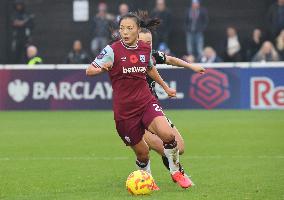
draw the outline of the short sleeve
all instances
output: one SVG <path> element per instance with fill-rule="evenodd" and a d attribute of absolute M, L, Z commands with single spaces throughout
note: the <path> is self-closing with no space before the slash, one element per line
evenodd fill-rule
<path fill-rule="evenodd" d="M 97 68 L 101 68 L 101 67 L 103 64 L 111 62 L 112 64 L 114 61 L 114 53 L 112 48 L 108 45 L 107 45 L 95 59 L 92 63 L 93 66 Z"/>

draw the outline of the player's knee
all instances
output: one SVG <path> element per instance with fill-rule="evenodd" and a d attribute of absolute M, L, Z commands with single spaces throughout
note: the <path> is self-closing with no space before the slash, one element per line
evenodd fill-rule
<path fill-rule="evenodd" d="M 182 147 L 177 148 L 179 149 L 179 155 L 185 154 L 184 153 L 184 148 Z"/>
<path fill-rule="evenodd" d="M 162 139 L 164 143 L 167 143 L 172 141 L 175 140 L 175 137 L 173 133 L 166 133 L 166 131 L 164 135 L 163 133 L 163 139 Z"/>
<path fill-rule="evenodd" d="M 137 159 L 140 161 L 148 161 L 149 159 L 149 149 L 144 149 L 142 150 L 141 150 L 137 152 L 136 153 Z"/>
<path fill-rule="evenodd" d="M 142 162 L 147 162 L 149 159 L 149 155 L 147 154 L 148 155 L 144 154 L 139 154 L 138 156 L 137 154 L 137 159 Z"/>
<path fill-rule="evenodd" d="M 179 151 L 179 155 L 185 154 L 184 153 L 184 149 L 185 151 L 184 146 L 183 142 L 180 142 L 178 141 L 177 147 Z"/>

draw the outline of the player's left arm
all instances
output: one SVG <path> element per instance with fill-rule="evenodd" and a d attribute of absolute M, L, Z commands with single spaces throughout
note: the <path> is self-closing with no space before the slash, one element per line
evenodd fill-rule
<path fill-rule="evenodd" d="M 205 69 L 201 66 L 196 64 L 189 63 L 178 58 L 171 56 L 166 55 L 166 58 L 165 63 L 169 65 L 178 66 L 176 67 L 181 67 L 185 68 L 190 69 L 198 73 L 203 74 L 205 73 Z"/>
<path fill-rule="evenodd" d="M 176 97 L 176 90 L 169 87 L 164 81 L 158 72 L 157 68 L 154 66 L 153 66 L 149 68 L 148 67 L 147 74 L 162 87 L 168 95 L 170 97 Z"/>

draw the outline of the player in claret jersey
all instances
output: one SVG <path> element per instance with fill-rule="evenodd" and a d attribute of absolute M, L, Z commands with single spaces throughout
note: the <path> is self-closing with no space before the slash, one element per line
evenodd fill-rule
<path fill-rule="evenodd" d="M 151 54 L 151 46 L 143 42 L 138 40 L 140 29 L 154 24 L 152 22 L 147 24 L 141 21 L 139 17 L 133 13 L 129 13 L 121 18 L 119 22 L 119 32 L 122 39 L 108 46 L 103 50 L 86 70 L 86 75 L 97 75 L 107 71 L 110 77 L 113 89 L 113 104 L 114 116 L 117 132 L 126 145 L 130 145 L 137 157 L 136 164 L 141 169 L 150 172 L 149 148 L 143 137 L 145 129 L 157 135 L 163 142 L 163 150 L 169 162 L 170 173 L 172 177 L 182 188 L 189 188 L 192 184 L 190 179 L 179 171 L 179 155 L 177 147 L 177 142 L 172 128 L 170 127 L 158 102 L 149 89 L 146 79 L 146 74 L 158 81 L 153 64 Z M 164 89 L 170 94 L 171 90 L 164 85 Z"/>
<path fill-rule="evenodd" d="M 166 55 L 162 52 L 154 50 L 152 50 L 152 55 L 157 65 L 158 64 L 166 64 L 181 67 L 192 70 L 196 72 L 201 74 L 205 73 L 205 69 L 199 65 L 188 63 L 178 58 Z M 167 158 L 164 153 L 163 148 L 163 143 L 160 138 L 145 129 L 144 139 L 150 148 L 154 150 L 161 155 L 164 164 L 169 170 L 169 163 Z M 181 156 L 184 152 L 184 141 L 181 135 L 178 130 L 175 126 L 171 121 L 171 120 L 167 118 L 168 121 L 173 130 L 177 143 L 178 151 Z M 139 39 L 152 46 L 152 29 L 142 28 L 139 34 Z M 150 89 L 153 95 L 158 99 L 155 89 L 155 81 L 149 76 L 147 76 L 147 81 Z M 153 20 L 149 17 L 147 12 L 143 11 L 139 11 L 138 14 L 142 21 L 150 21 Z M 179 165 L 179 169 L 184 175 L 184 170 L 180 163 Z"/>

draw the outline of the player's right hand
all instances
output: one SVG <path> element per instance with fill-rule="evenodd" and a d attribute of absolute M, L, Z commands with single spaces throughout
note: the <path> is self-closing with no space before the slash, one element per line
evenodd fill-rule
<path fill-rule="evenodd" d="M 103 69 L 107 71 L 110 71 L 113 65 L 113 63 L 109 62 L 108 63 L 104 63 L 101 67 Z"/>
<path fill-rule="evenodd" d="M 193 70 L 198 73 L 203 74 L 204 74 L 206 70 L 204 70 L 206 69 L 199 65 L 194 65 Z"/>
<path fill-rule="evenodd" d="M 171 88 L 166 88 L 165 91 L 167 93 L 170 98 L 175 97 L 176 97 L 176 90 Z"/>

